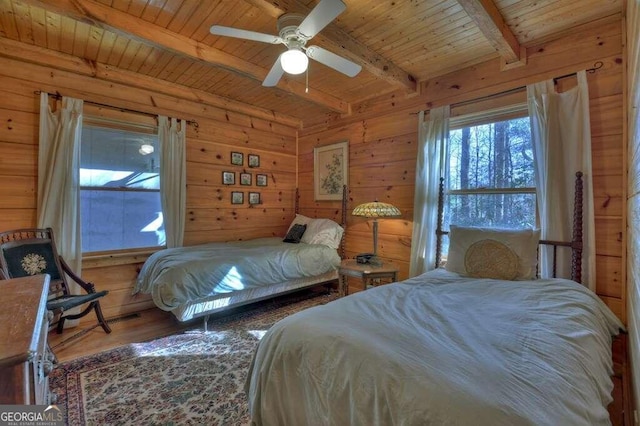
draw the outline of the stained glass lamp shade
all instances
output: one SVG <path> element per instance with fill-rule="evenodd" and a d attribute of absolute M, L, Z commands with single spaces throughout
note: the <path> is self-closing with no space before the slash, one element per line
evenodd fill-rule
<path fill-rule="evenodd" d="M 397 217 L 402 215 L 399 209 L 391 204 L 376 201 L 367 203 L 361 204 L 354 208 L 352 215 L 370 218 L 374 218 L 373 225 L 373 246 L 374 250 L 372 254 L 377 255 L 377 242 L 378 224 L 377 219 L 387 217 Z"/>

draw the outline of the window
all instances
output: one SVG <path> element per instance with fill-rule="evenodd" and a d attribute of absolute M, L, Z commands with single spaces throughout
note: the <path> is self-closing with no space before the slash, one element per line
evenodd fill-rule
<path fill-rule="evenodd" d="M 155 129 L 138 129 L 132 130 L 123 126 L 114 129 L 112 122 L 109 127 L 93 124 L 89 118 L 83 126 L 82 134 L 80 168 L 80 197 L 82 237 L 82 252 L 106 251 L 161 246 L 165 244 L 163 221 L 160 198 L 159 155 L 158 143 Z"/>
<path fill-rule="evenodd" d="M 444 230 L 448 229 L 450 224 L 504 228 L 536 227 L 536 205 L 535 180 L 530 125 L 526 105 L 518 105 L 513 107 L 472 115 L 457 117 L 450 120 L 449 141 L 445 163 L 448 174 L 445 178 L 445 203 Z"/>

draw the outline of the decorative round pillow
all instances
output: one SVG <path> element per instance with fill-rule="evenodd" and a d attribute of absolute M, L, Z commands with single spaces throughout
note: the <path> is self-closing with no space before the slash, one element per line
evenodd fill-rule
<path fill-rule="evenodd" d="M 485 239 L 476 242 L 469 246 L 466 252 L 464 261 L 467 275 L 476 278 L 488 278 L 504 280 L 514 280 L 518 275 L 519 268 L 518 257 L 514 251 L 504 244 L 498 241 L 490 239 Z"/>

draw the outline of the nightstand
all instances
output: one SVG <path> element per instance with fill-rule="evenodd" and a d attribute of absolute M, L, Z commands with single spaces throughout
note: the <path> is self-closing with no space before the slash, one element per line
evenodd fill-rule
<path fill-rule="evenodd" d="M 375 280 L 382 279 L 387 279 L 391 282 L 397 282 L 398 266 L 391 262 L 383 262 L 380 266 L 372 264 L 363 264 L 357 263 L 355 259 L 348 259 L 342 261 L 339 271 L 339 287 L 340 295 L 345 296 L 349 294 L 347 277 L 355 277 L 359 279 L 363 282 L 363 289 L 366 290 L 369 286 L 373 286 Z"/>

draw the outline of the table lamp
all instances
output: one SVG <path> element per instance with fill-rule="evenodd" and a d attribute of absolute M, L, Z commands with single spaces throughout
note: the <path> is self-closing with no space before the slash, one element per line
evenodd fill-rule
<path fill-rule="evenodd" d="M 378 218 L 389 217 L 396 217 L 401 216 L 400 210 L 391 204 L 375 201 L 361 204 L 354 208 L 352 215 L 370 218 L 374 218 L 373 225 L 373 257 L 377 256 L 377 250 Z"/>

